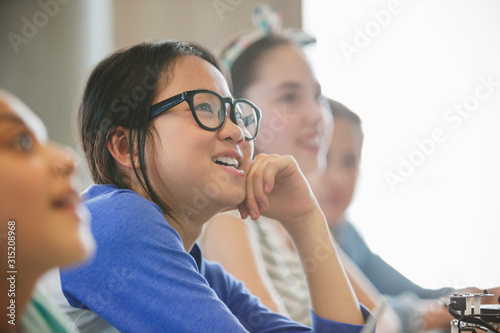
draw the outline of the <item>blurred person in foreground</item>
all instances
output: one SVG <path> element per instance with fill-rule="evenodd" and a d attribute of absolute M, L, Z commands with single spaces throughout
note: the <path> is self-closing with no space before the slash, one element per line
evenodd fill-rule
<path fill-rule="evenodd" d="M 57 266 L 73 265 L 87 258 L 93 251 L 95 245 L 89 229 L 89 215 L 80 203 L 79 195 L 72 185 L 71 179 L 75 169 L 74 155 L 68 149 L 63 149 L 48 141 L 46 128 L 41 120 L 18 98 L 4 90 L 0 90 L 0 235 L 2 235 L 0 252 L 3 257 L 0 263 L 1 271 L 8 276 L 0 281 L 2 295 L 0 307 L 3 315 L 0 324 L 0 332 L 31 332 L 35 333 L 76 332 L 73 324 L 36 286 L 38 280 L 46 271 Z"/>

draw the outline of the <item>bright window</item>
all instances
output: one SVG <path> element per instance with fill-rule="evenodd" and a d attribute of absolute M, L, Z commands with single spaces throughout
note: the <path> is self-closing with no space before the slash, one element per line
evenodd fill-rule
<path fill-rule="evenodd" d="M 492 0 L 440 0 L 402 1 L 345 0 L 341 1 L 303 1 L 303 29 L 317 37 L 319 43 L 308 51 L 326 95 L 343 103 L 361 116 L 364 124 L 365 140 L 360 180 L 355 199 L 348 215 L 364 236 L 371 248 L 413 281 L 425 287 L 451 286 L 456 287 L 475 286 L 485 288 L 500 285 L 499 245 L 500 239 L 500 35 L 500 2 Z"/>

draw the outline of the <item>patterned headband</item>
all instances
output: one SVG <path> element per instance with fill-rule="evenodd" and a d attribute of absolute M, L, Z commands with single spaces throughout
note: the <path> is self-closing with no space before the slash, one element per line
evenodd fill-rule
<path fill-rule="evenodd" d="M 239 37 L 236 41 L 226 48 L 221 56 L 222 60 L 229 70 L 230 70 L 235 60 L 249 47 L 262 38 L 272 35 L 280 35 L 302 46 L 317 42 L 315 38 L 296 28 L 282 28 L 282 16 L 276 9 L 268 5 L 259 5 L 254 8 L 252 15 L 252 20 L 255 30 Z"/>

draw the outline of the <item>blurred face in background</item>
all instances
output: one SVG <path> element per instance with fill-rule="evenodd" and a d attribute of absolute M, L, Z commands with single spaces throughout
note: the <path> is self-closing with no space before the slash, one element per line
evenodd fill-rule
<path fill-rule="evenodd" d="M 303 52 L 296 46 L 292 44 L 285 44 L 268 51 L 258 62 L 256 68 L 256 81 L 246 89 L 244 97 L 252 101 L 262 110 L 263 116 L 261 122 L 259 135 L 255 141 L 255 149 L 257 153 L 275 154 L 290 154 L 295 158 L 304 172 L 315 171 L 319 166 L 318 160 L 321 149 L 325 148 L 321 143 L 331 123 L 331 114 L 322 101 L 321 88 Z"/>
<path fill-rule="evenodd" d="M 360 127 L 344 117 L 336 117 L 334 123 L 334 130 L 327 156 L 327 162 L 326 171 L 311 179 L 311 185 L 330 226 L 335 226 L 339 224 L 343 221 L 345 211 L 351 202 L 354 192 L 359 171 L 363 137 Z"/>

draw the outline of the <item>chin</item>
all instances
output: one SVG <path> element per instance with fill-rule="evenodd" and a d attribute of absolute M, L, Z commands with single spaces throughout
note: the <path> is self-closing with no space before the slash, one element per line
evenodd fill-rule
<path fill-rule="evenodd" d="M 61 256 L 56 264 L 58 266 L 66 268 L 76 266 L 84 262 L 88 257 L 88 255 L 84 247 L 80 244 L 78 239 L 74 239 L 74 242 L 71 244 L 67 244 L 65 253 L 61 253 Z M 71 248 L 68 247 L 71 246 Z"/>
<path fill-rule="evenodd" d="M 229 202 L 229 207 L 235 207 L 240 204 L 245 200 L 245 195 L 241 195 L 243 196 L 237 196 L 233 197 L 230 203 Z"/>
<path fill-rule="evenodd" d="M 299 165 L 302 172 L 307 173 L 315 171 L 319 168 L 318 164 L 315 160 L 309 159 L 309 161 L 302 163 Z"/>
<path fill-rule="evenodd" d="M 241 193 L 233 193 L 232 195 L 228 196 L 228 200 L 225 202 L 224 206 L 224 210 L 225 210 L 236 207 L 236 206 L 240 204 L 244 201 L 246 194 L 243 190 Z"/>
<path fill-rule="evenodd" d="M 60 266 L 73 266 L 85 261 L 91 257 L 96 252 L 96 243 L 91 231 L 90 223 L 91 219 L 90 214 L 86 207 L 82 205 L 78 205 L 76 212 L 76 225 L 72 225 L 70 229 L 65 229 L 66 236 L 60 246 L 59 250 L 64 249 L 61 254 L 61 255 L 65 256 L 61 258 Z"/>

